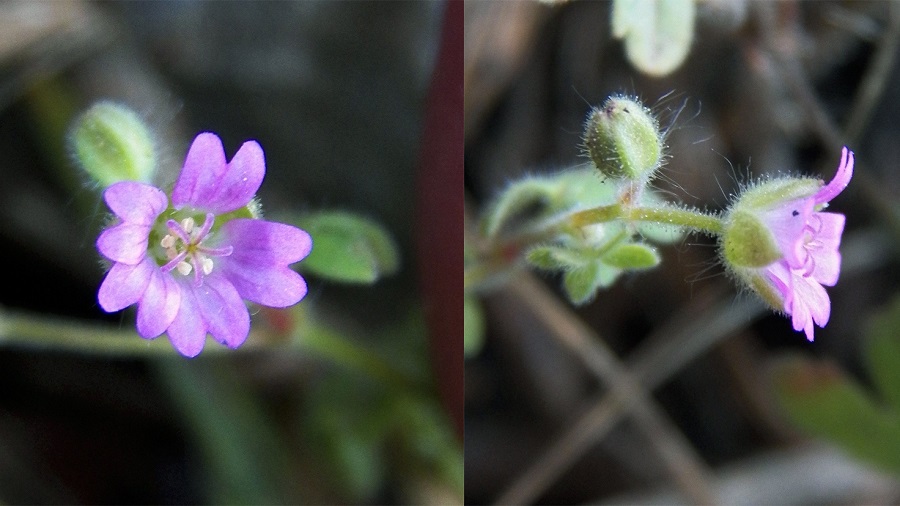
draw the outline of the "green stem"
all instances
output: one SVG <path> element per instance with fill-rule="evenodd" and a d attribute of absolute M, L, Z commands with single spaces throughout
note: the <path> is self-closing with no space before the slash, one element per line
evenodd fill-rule
<path fill-rule="evenodd" d="M 721 234 L 723 229 L 722 221 L 719 217 L 703 213 L 699 211 L 665 206 L 653 208 L 645 207 L 626 207 L 619 204 L 611 204 L 578 212 L 569 217 L 569 221 L 571 225 L 578 228 L 593 224 L 603 223 L 619 219 L 626 221 L 636 221 L 663 224 L 686 228 L 696 231 L 717 235 Z"/>

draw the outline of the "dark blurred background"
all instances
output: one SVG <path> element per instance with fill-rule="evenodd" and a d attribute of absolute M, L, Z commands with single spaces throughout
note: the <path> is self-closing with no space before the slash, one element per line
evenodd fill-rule
<path fill-rule="evenodd" d="M 690 342 L 715 342 L 695 359 L 677 366 L 658 388 L 647 389 L 714 478 L 724 465 L 748 471 L 747 458 L 786 453 L 802 440 L 774 406 L 766 372 L 770 361 L 788 351 L 832 359 L 865 382 L 859 363 L 860 345 L 867 322 L 897 293 L 897 219 L 900 79 L 892 56 L 898 51 L 896 15 L 889 2 L 747 2 L 736 0 L 698 2 L 693 44 L 684 63 L 669 76 L 648 78 L 627 61 L 622 41 L 613 38 L 610 28 L 611 2 L 469 3 L 466 13 L 465 186 L 468 231 L 477 237 L 477 218 L 494 196 L 523 175 L 550 173 L 588 162 L 581 152 L 582 126 L 590 108 L 619 93 L 637 96 L 671 128 L 667 139 L 669 159 L 653 185 L 671 200 L 713 211 L 721 210 L 741 185 L 766 174 L 803 174 L 831 180 L 844 143 L 857 153 L 857 176 L 830 209 L 848 215 L 842 248 L 844 263 L 839 285 L 828 289 L 832 302 L 831 320 L 812 344 L 792 329 L 790 319 L 758 307 L 752 294 L 741 294 L 717 263 L 714 239 L 693 236 L 661 249 L 664 261 L 656 270 L 625 276 L 586 306 L 556 312 L 559 318 L 582 326 L 630 365 L 669 367 Z M 528 293 L 561 294 L 559 276 L 538 274 L 540 289 L 530 289 L 533 278 L 479 293 L 486 321 L 484 346 L 466 361 L 466 501 L 474 504 L 525 496 L 529 501 L 555 504 L 613 500 L 625 491 L 640 493 L 671 482 L 671 474 L 647 440 L 646 433 L 628 416 L 609 431 L 566 446 L 608 387 L 587 370 L 585 356 L 572 349 L 554 324 L 528 310 Z M 796 483 L 795 495 L 780 496 L 779 503 L 811 501 L 804 491 L 817 487 L 801 475 L 809 466 L 801 463 L 775 468 Z M 812 502 L 883 501 L 898 496 L 855 496 L 855 484 Z M 637 495 L 623 501 L 672 501 Z M 704 331 L 707 337 L 684 335 Z M 750 481 L 757 491 L 767 487 Z"/>
<path fill-rule="evenodd" d="M 97 100 L 110 99 L 130 106 L 145 118 L 160 140 L 160 180 L 173 181 L 194 134 L 208 129 L 221 135 L 229 158 L 246 139 L 257 139 L 266 153 L 267 173 L 259 195 L 267 216 L 342 208 L 381 223 L 399 244 L 401 272 L 370 287 L 325 283 L 309 275 L 309 296 L 300 304 L 363 347 L 374 347 L 417 380 L 397 391 L 367 384 L 367 378 L 305 353 L 261 349 L 232 356 L 201 357 L 192 362 L 158 360 L 31 346 L 0 346 L 0 501 L 16 503 L 372 502 L 447 502 L 461 492 L 453 485 L 455 441 L 432 380 L 414 248 L 415 183 L 426 98 L 439 44 L 444 4 L 439 2 L 73 2 L 8 2 L 0 5 L 0 245 L 6 270 L 0 281 L 0 307 L 7 312 L 63 321 L 106 322 L 112 329 L 133 330 L 133 313 L 105 315 L 96 304 L 96 292 L 103 274 L 93 243 L 106 215 L 96 187 L 75 167 L 64 137 L 73 117 Z M 246 481 L 221 484 L 237 476 Z"/>

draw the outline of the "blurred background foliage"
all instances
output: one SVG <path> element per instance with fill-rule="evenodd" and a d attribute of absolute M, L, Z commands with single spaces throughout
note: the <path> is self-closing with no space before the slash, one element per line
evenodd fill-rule
<path fill-rule="evenodd" d="M 445 4 L 421 2 L 28 2 L 0 3 L 0 238 L 6 266 L 0 289 L 0 501 L 12 503 L 443 503 L 459 501 L 462 493 L 462 447 L 435 385 L 415 250 L 415 181 L 426 98 L 439 44 Z M 220 134 L 230 157 L 244 140 L 257 139 L 266 153 L 267 175 L 259 194 L 265 215 L 317 229 L 326 250 L 359 252 L 339 269 L 320 257 L 304 270 L 311 291 L 294 309 L 256 311 L 249 343 L 234 353 L 210 343 L 199 359 L 183 360 L 162 338 L 148 343 L 134 334 L 133 312 L 107 315 L 95 303 L 103 272 L 93 241 L 107 217 L 98 186 L 76 168 L 64 137 L 74 118 L 97 100 L 113 100 L 133 108 L 156 134 L 162 180 L 173 181 L 194 134 L 207 129 Z"/>
<path fill-rule="evenodd" d="M 575 308 L 565 302 L 559 277 L 514 269 L 467 293 L 466 430 L 466 501 L 474 503 L 775 503 L 780 504 L 895 503 L 900 495 L 897 477 L 899 331 L 896 306 L 900 233 L 898 146 L 900 11 L 896 2 L 752 2 L 740 0 L 697 1 L 669 13 L 656 1 L 469 3 L 466 10 L 465 115 L 466 263 L 472 265 L 495 245 L 481 227 L 497 195 L 524 178 L 539 178 L 588 164 L 580 142 L 587 111 L 615 93 L 636 94 L 668 128 L 668 160 L 654 186 L 668 200 L 717 211 L 747 182 L 766 175 L 800 174 L 832 179 L 845 144 L 857 153 L 857 170 L 849 187 L 829 208 L 846 215 L 841 280 L 830 291 L 832 319 L 811 344 L 791 327 L 790 320 L 766 310 L 751 294 L 739 294 L 717 263 L 714 239 L 694 235 L 658 249 L 662 262 L 652 271 L 624 275 L 587 305 Z M 524 253 L 510 242 L 500 253 L 510 260 Z"/>

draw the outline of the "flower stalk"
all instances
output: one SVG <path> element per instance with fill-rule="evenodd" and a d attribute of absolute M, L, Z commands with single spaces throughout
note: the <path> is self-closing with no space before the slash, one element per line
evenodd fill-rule
<path fill-rule="evenodd" d="M 577 212 L 568 218 L 569 224 L 574 227 L 579 228 L 590 225 L 620 220 L 628 222 L 647 222 L 684 228 L 713 235 L 720 235 L 723 229 L 722 221 L 719 217 L 698 211 L 670 206 L 652 207 L 630 207 L 617 203 L 610 205 L 597 207 Z"/>

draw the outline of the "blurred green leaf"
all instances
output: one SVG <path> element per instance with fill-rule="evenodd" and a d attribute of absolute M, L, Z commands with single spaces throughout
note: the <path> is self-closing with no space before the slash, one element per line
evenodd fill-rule
<path fill-rule="evenodd" d="M 546 270 L 569 270 L 582 268 L 596 260 L 596 255 L 589 251 L 549 245 L 533 247 L 526 255 L 526 260 L 534 266 Z"/>
<path fill-rule="evenodd" d="M 603 255 L 602 261 L 611 266 L 622 269 L 631 270 L 648 269 L 657 266 L 660 262 L 660 257 L 656 249 L 648 245 L 637 243 L 627 243 L 623 244 L 619 244 Z"/>
<path fill-rule="evenodd" d="M 900 329 L 900 297 L 895 297 L 887 307 L 872 317 L 869 323 L 865 351 L 869 372 L 875 385 L 886 400 L 891 404 L 894 409 L 900 412 Z"/>
<path fill-rule="evenodd" d="M 561 195 L 559 183 L 552 178 L 538 177 L 529 177 L 515 183 L 506 188 L 495 200 L 484 217 L 483 226 L 484 234 L 488 237 L 494 237 L 514 223 L 542 217 L 547 209 L 554 207 L 552 202 Z"/>
<path fill-rule="evenodd" d="M 480 302 L 475 296 L 467 295 L 464 298 L 464 355 L 467 357 L 475 356 L 479 353 L 483 345 L 485 324 L 483 312 Z"/>
<path fill-rule="evenodd" d="M 588 302 L 593 298 L 598 287 L 599 281 L 600 267 L 598 262 L 592 262 L 583 267 L 570 270 L 565 272 L 563 280 L 563 286 L 568 297 L 573 304 L 579 305 Z"/>
<path fill-rule="evenodd" d="M 303 216 L 293 220 L 289 219 L 284 221 L 296 224 L 308 232 L 313 238 L 313 249 L 309 256 L 297 264 L 298 268 L 329 280 L 348 283 L 371 284 L 381 278 L 395 273 L 399 267 L 399 252 L 394 242 L 386 230 L 380 225 L 369 219 L 345 211 L 324 211 Z"/>
<path fill-rule="evenodd" d="M 777 400 L 790 419 L 799 427 L 812 435 L 826 439 L 841 447 L 849 454 L 893 472 L 900 472 L 900 421 L 895 412 L 881 408 L 858 384 L 849 378 L 835 365 L 829 362 L 814 361 L 803 357 L 791 357 L 784 360 L 773 369 L 773 383 Z"/>
<path fill-rule="evenodd" d="M 680 66 L 688 54 L 694 34 L 695 10 L 695 0 L 614 0 L 612 10 L 612 29 L 614 37 L 624 39 L 626 54 L 630 62 L 639 70 L 653 77 L 660 77 L 670 73 Z"/>

